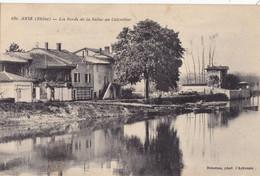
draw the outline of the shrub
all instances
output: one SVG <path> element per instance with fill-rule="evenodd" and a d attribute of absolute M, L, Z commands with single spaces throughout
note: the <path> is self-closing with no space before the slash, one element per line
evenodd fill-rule
<path fill-rule="evenodd" d="M 143 98 L 143 96 L 139 94 L 133 93 L 133 90 L 135 89 L 131 88 L 125 88 L 127 89 L 122 89 L 121 94 L 121 99 L 139 99 Z"/>

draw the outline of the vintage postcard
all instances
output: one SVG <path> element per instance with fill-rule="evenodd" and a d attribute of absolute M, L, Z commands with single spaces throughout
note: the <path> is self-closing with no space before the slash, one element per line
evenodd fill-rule
<path fill-rule="evenodd" d="M 99 4 L 9 4 L 1 3 L 0 9 L 0 175 L 15 175 L 24 176 L 45 175 L 50 176 L 117 175 L 148 176 L 153 175 L 172 176 L 260 176 L 260 113 L 258 109 L 259 104 L 260 58 L 260 10 L 258 5 L 205 5 Z"/>

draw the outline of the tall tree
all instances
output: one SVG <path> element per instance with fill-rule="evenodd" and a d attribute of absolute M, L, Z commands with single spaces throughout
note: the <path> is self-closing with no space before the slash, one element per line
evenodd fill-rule
<path fill-rule="evenodd" d="M 13 42 L 14 43 L 11 43 L 9 47 L 6 51 L 7 52 L 24 52 L 24 49 L 20 49 L 19 45 L 18 44 Z"/>
<path fill-rule="evenodd" d="M 175 32 L 171 29 L 161 27 L 158 23 L 148 19 L 144 20 L 146 21 L 141 21 L 134 25 L 132 29 L 126 27 L 121 31 L 117 37 L 117 41 L 112 46 L 115 53 L 115 63 L 114 67 L 117 72 L 117 81 L 124 84 L 128 84 L 129 83 L 134 84 L 144 79 L 145 81 L 145 99 L 149 98 L 149 81 L 153 81 L 155 83 L 157 90 L 167 91 L 171 88 L 177 87 L 177 83 L 175 82 L 179 80 L 179 68 L 182 64 L 182 57 L 185 49 L 181 47 L 181 42 L 178 37 L 179 32 Z"/>

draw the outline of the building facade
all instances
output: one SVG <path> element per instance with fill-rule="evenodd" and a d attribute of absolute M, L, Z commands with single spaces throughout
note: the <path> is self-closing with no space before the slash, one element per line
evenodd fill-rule
<path fill-rule="evenodd" d="M 35 101 L 62 101 L 77 100 L 100 99 L 108 99 L 115 98 L 117 88 L 114 82 L 112 65 L 113 61 L 113 56 L 109 51 L 109 47 L 106 47 L 104 51 L 101 49 L 96 49 L 84 48 L 73 53 L 61 48 L 61 43 L 56 43 L 56 49 L 50 49 L 46 41 L 44 48 L 34 48 L 27 52 L 9 52 L 1 55 L 0 64 L 0 71 L 7 70 L 14 74 L 33 79 L 32 98 Z"/>
<path fill-rule="evenodd" d="M 89 67 L 92 72 L 91 79 L 93 80 L 92 84 L 93 88 L 92 90 L 92 94 L 91 94 L 93 99 L 109 99 L 116 98 L 116 94 L 117 88 L 114 82 L 114 75 L 112 67 L 113 59 L 113 55 L 109 52 L 109 47 L 105 47 L 105 50 L 100 49 L 84 48 L 79 50 L 74 53 L 84 58 L 86 62 L 90 64 L 88 67 Z"/>
<path fill-rule="evenodd" d="M 72 83 L 72 94 L 73 94 L 72 96 L 74 100 L 81 100 L 92 99 L 93 97 L 93 88 L 94 84 L 93 77 L 93 65 L 90 63 L 84 61 L 84 62 L 76 64 L 76 68 L 71 71 Z"/>
<path fill-rule="evenodd" d="M 34 80 L 7 72 L 5 70 L 1 72 L 0 73 L 0 97 L 1 99 L 10 98 L 14 98 L 14 101 L 17 102 L 32 102 L 33 100 L 33 96 L 32 91 L 33 93 L 33 82 Z"/>

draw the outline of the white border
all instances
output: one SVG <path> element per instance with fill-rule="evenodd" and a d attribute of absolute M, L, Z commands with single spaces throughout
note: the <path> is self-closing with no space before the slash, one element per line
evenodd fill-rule
<path fill-rule="evenodd" d="M 260 0 L 0 0 L 0 3 L 67 3 L 86 4 L 98 4 L 96 3 L 103 4 L 240 4 L 242 5 L 249 4 L 251 5 L 260 4 Z"/>

